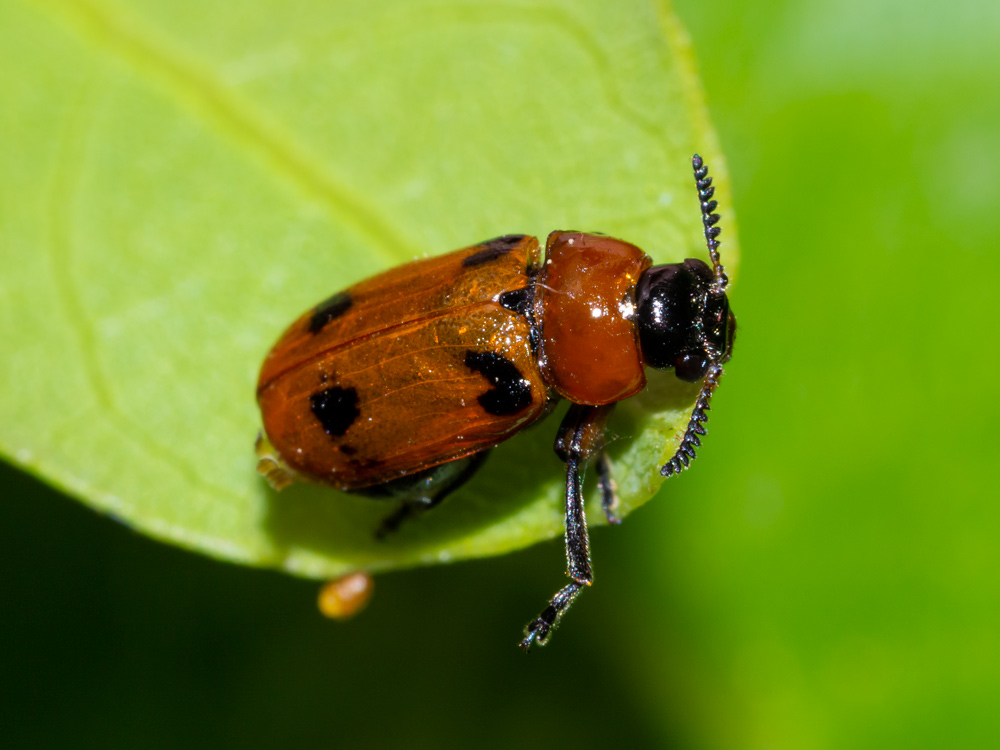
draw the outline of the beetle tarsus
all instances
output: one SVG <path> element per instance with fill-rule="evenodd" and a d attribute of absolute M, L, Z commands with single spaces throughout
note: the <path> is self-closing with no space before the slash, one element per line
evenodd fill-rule
<path fill-rule="evenodd" d="M 545 645 L 559 620 L 579 593 L 583 590 L 584 585 L 589 584 L 589 582 L 573 582 L 562 589 L 550 600 L 549 604 L 543 612 L 525 628 L 525 636 L 519 644 L 527 653 L 535 643 L 540 646 Z"/>

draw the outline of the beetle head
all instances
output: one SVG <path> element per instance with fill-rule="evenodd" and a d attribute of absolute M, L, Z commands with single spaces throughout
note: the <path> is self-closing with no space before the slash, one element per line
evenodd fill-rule
<path fill-rule="evenodd" d="M 699 259 L 688 259 L 681 263 L 658 266 L 648 269 L 641 278 L 636 290 L 637 325 L 644 364 L 660 369 L 673 367 L 678 378 L 687 382 L 701 381 L 712 364 L 722 364 L 730 359 L 735 332 L 736 322 L 724 290 L 717 282 L 711 268 Z"/>

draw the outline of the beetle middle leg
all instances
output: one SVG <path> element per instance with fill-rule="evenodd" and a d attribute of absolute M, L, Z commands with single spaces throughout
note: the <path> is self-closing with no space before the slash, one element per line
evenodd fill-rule
<path fill-rule="evenodd" d="M 443 464 L 380 485 L 353 491 L 368 497 L 401 501 L 397 509 L 383 519 L 374 535 L 379 540 L 396 531 L 405 520 L 440 504 L 448 495 L 462 486 L 474 475 L 489 454 L 488 450 Z"/>
<path fill-rule="evenodd" d="M 603 454 L 604 429 L 614 405 L 590 406 L 575 404 L 569 410 L 560 427 L 555 444 L 555 451 L 566 464 L 565 540 L 567 562 L 567 573 L 573 581 L 556 593 L 540 616 L 527 625 L 521 645 L 527 651 L 535 643 L 544 645 L 556 624 L 585 586 L 592 584 L 593 577 L 582 489 L 586 462 L 594 456 L 598 457 L 602 502 L 606 513 L 615 506 L 614 494 L 606 459 Z"/>
<path fill-rule="evenodd" d="M 602 448 L 595 460 L 595 467 L 598 478 L 598 490 L 600 494 L 602 509 L 609 524 L 616 525 L 621 524 L 621 519 L 618 513 L 619 502 L 616 486 L 612 477 L 610 463 L 606 453 Z"/>

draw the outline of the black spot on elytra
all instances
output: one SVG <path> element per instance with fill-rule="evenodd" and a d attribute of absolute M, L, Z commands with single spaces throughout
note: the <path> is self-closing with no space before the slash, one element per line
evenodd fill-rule
<path fill-rule="evenodd" d="M 347 456 L 351 456 L 356 455 L 358 451 L 355 447 L 348 445 L 340 445 L 338 447 L 341 453 Z"/>
<path fill-rule="evenodd" d="M 358 398 L 356 389 L 335 386 L 310 395 L 311 410 L 330 437 L 338 437 L 344 435 L 349 428 L 360 414 L 357 404 Z"/>
<path fill-rule="evenodd" d="M 529 341 L 533 352 L 537 352 L 539 337 L 539 332 L 536 325 L 534 310 L 534 288 L 533 284 L 526 287 L 505 292 L 499 295 L 498 301 L 501 306 L 525 318 L 530 326 Z"/>
<path fill-rule="evenodd" d="M 463 267 L 473 267 L 496 260 L 510 252 L 524 239 L 525 235 L 505 235 L 480 244 L 482 249 L 464 258 L 462 262 Z"/>
<path fill-rule="evenodd" d="M 531 310 L 533 299 L 533 288 L 529 286 L 514 290 L 510 290 L 499 295 L 498 300 L 499 304 L 507 309 L 520 315 L 530 321 L 532 319 Z"/>
<path fill-rule="evenodd" d="M 488 413 L 499 416 L 516 414 L 530 406 L 532 402 L 531 384 L 520 372 L 513 362 L 494 352 L 476 352 L 468 349 L 465 358 L 465 365 L 475 372 L 481 373 L 493 387 L 477 398 L 480 404 Z"/>
<path fill-rule="evenodd" d="M 353 300 L 347 292 L 342 291 L 332 296 L 328 299 L 315 307 L 308 329 L 310 333 L 316 334 L 332 321 L 343 314 L 351 307 Z"/>

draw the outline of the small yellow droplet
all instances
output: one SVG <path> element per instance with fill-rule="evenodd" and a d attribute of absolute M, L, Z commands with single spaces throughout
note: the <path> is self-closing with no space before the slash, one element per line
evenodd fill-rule
<path fill-rule="evenodd" d="M 373 578 L 365 571 L 357 571 L 328 582 L 321 587 L 318 598 L 318 608 L 323 615 L 331 619 L 344 620 L 351 618 L 363 609 L 371 598 L 373 591 Z"/>

